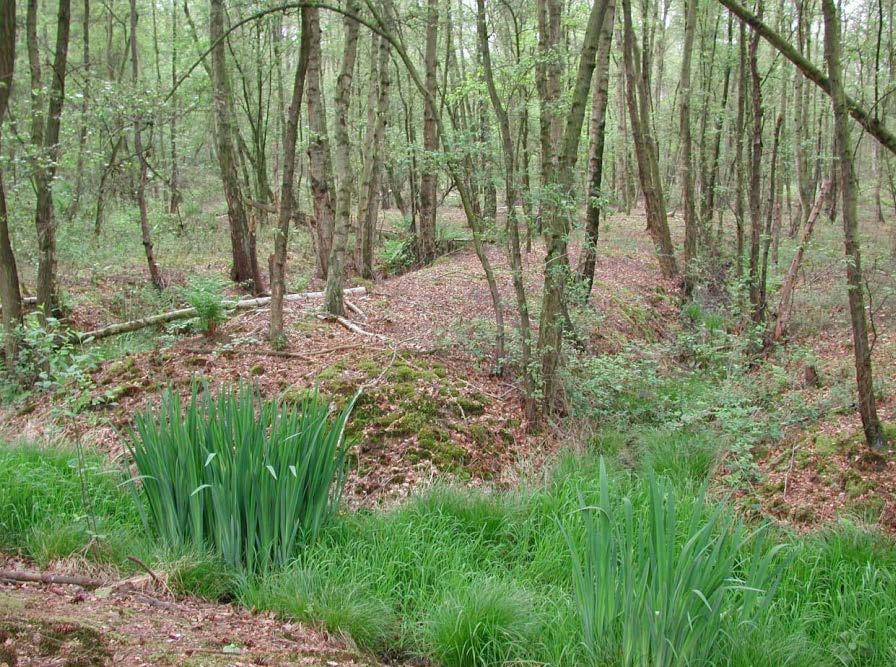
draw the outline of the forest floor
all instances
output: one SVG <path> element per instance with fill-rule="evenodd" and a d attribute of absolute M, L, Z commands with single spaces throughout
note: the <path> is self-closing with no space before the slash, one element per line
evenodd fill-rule
<path fill-rule="evenodd" d="M 234 605 L 224 605 L 188 598 L 174 600 L 149 582 L 122 592 L 112 591 L 116 582 L 110 578 L 107 587 L 90 590 L 74 585 L 0 582 L 0 666 L 59 665 L 89 667 L 111 664 L 133 667 L 156 665 L 210 666 L 217 665 L 301 665 L 359 667 L 371 664 L 341 638 L 306 625 L 279 620 L 270 613 L 253 613 Z M 8 558 L 0 567 L 15 570 L 18 564 Z M 66 563 L 54 565 L 53 572 L 65 573 Z M 83 572 L 83 563 L 71 565 Z"/>
<path fill-rule="evenodd" d="M 121 458 L 134 412 L 153 406 L 167 387 L 185 394 L 196 375 L 213 384 L 256 383 L 265 395 L 298 401 L 315 387 L 338 404 L 363 386 L 364 392 L 348 431 L 356 444 L 345 498 L 352 507 L 390 504 L 444 476 L 475 487 L 509 488 L 575 438 L 555 424 L 534 435 L 526 429 L 518 388 L 509 378 L 492 376 L 493 312 L 482 269 L 472 249 L 464 247 L 421 269 L 369 284 L 365 296 L 351 298 L 359 310 L 349 317 L 365 334 L 319 319 L 314 301 L 286 304 L 287 357 L 270 353 L 266 340 L 268 309 L 234 313 L 211 338 L 178 325 L 148 339 L 144 332 L 131 337 L 132 345 L 95 366 L 77 405 L 58 395 L 36 393 L 0 408 L 1 440 L 80 442 Z M 822 225 L 807 259 L 795 301 L 794 324 L 787 350 L 738 381 L 772 387 L 776 436 L 750 448 L 752 475 L 729 482 L 742 462 L 724 453 L 716 477 L 720 490 L 732 492 L 746 509 L 805 530 L 829 523 L 847 511 L 896 532 L 896 457 L 870 457 L 862 445 L 860 424 L 852 406 L 852 358 L 836 226 Z M 138 592 L 106 598 L 72 587 L 1 584 L 0 593 L 0 665 L 4 643 L 17 645 L 19 664 L 62 664 L 49 645 L 60 642 L 71 651 L 87 651 L 84 664 L 101 664 L 111 656 L 120 664 L 361 664 L 345 644 L 318 631 L 226 606 L 186 599 L 173 601 Z M 574 317 L 590 351 L 612 356 L 677 340 L 685 328 L 677 287 L 660 279 L 641 211 L 615 216 L 604 223 L 592 300 Z M 896 424 L 896 346 L 891 325 L 894 262 L 886 248 L 866 244 L 875 331 L 874 364 L 881 391 L 879 411 L 887 425 Z M 66 291 L 95 295 L 75 303 L 73 319 L 81 330 L 112 322 L 122 294 L 136 289 L 133 271 L 67 271 Z M 515 304 L 504 252 L 492 245 L 488 251 L 498 277 L 506 319 L 515 332 Z M 525 258 L 525 280 L 537 315 L 544 250 L 537 245 Z M 746 422 L 771 419 L 772 408 L 758 404 L 742 416 Z M 778 274 L 786 270 L 793 244 L 784 240 Z M 588 433 L 599 431 L 602 424 L 590 424 Z"/>

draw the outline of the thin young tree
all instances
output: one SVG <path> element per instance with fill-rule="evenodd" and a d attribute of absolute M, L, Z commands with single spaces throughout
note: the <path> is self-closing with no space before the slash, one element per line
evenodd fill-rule
<path fill-rule="evenodd" d="M 825 51 L 834 117 L 834 136 L 841 184 L 842 212 L 846 261 L 846 276 L 854 352 L 859 412 L 861 417 L 866 444 L 872 451 L 881 451 L 885 448 L 886 440 L 877 412 L 874 392 L 871 353 L 865 310 L 864 289 L 858 228 L 857 191 L 848 105 L 843 86 L 843 69 L 841 58 L 840 14 L 833 0 L 822 0 Z"/>
<path fill-rule="evenodd" d="M 290 226 L 293 215 L 293 207 L 297 141 L 301 107 L 307 73 L 311 41 L 309 35 L 310 15 L 313 10 L 304 7 L 301 11 L 301 29 L 299 57 L 294 79 L 292 97 L 288 112 L 283 143 L 283 166 L 277 229 L 273 258 L 271 264 L 271 311 L 269 337 L 272 344 L 278 347 L 284 344 L 283 323 L 283 299 L 286 291 L 285 284 L 286 262 Z"/>
<path fill-rule="evenodd" d="M 334 102 L 335 112 L 335 128 L 334 135 L 336 147 L 335 158 L 336 174 L 338 179 L 336 205 L 336 215 L 324 299 L 324 311 L 338 317 L 344 315 L 343 286 L 345 270 L 345 256 L 349 230 L 354 187 L 351 163 L 351 140 L 348 127 L 353 75 L 357 51 L 359 24 L 352 16 L 358 13 L 360 5 L 356 0 L 348 0 L 347 7 L 348 11 L 343 20 L 344 32 L 343 57 L 337 82 Z"/>

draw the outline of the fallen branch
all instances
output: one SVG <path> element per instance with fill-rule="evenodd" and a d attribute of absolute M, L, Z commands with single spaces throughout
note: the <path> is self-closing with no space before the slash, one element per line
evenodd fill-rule
<path fill-rule="evenodd" d="M 37 304 L 37 297 L 30 296 L 28 297 L 21 297 L 21 306 L 31 306 Z M 2 306 L 0 306 L 0 312 L 2 312 Z"/>
<path fill-rule="evenodd" d="M 0 570 L 0 579 L 11 581 L 51 584 L 58 584 L 75 585 L 87 588 L 98 588 L 102 586 L 104 582 L 84 576 L 53 574 L 54 573 L 37 573 L 22 571 L 18 571 Z"/>
<path fill-rule="evenodd" d="M 184 348 L 184 351 L 193 354 L 223 355 L 242 354 L 300 359 L 306 361 L 312 361 L 309 357 L 304 354 L 294 352 L 275 350 L 238 348 L 219 349 Z"/>
<path fill-rule="evenodd" d="M 113 324 L 95 330 L 84 332 L 73 332 L 74 337 L 81 342 L 91 341 L 137 330 L 151 326 L 196 316 L 197 312 L 195 308 L 189 307 L 158 314 L 127 322 Z M 225 301 L 224 305 L 228 308 L 239 310 L 251 309 L 261 307 L 270 303 L 272 297 L 268 296 L 237 301 Z M 324 292 L 309 292 L 285 295 L 284 301 L 291 302 L 304 301 L 323 297 Z M 345 295 L 366 295 L 366 287 L 356 287 L 344 290 Z"/>
<path fill-rule="evenodd" d="M 334 316 L 330 314 L 319 314 L 318 317 L 325 321 L 335 321 L 351 332 L 367 337 L 374 338 L 387 341 L 391 341 L 391 339 L 383 335 L 367 331 L 348 319 L 340 316 Z"/>
<path fill-rule="evenodd" d="M 350 310 L 355 313 L 364 320 L 368 319 L 366 314 L 355 304 L 351 301 L 345 297 L 344 302 L 345 306 Z"/>

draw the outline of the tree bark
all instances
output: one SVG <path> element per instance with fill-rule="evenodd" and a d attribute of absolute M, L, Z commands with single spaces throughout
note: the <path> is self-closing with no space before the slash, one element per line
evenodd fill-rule
<path fill-rule="evenodd" d="M 318 277 L 325 278 L 328 273 L 329 260 L 333 239 L 333 232 L 335 213 L 331 150 L 328 134 L 326 112 L 322 91 L 322 66 L 320 16 L 318 8 L 311 8 L 309 18 L 309 32 L 310 46 L 307 79 L 308 92 L 307 97 L 307 109 L 310 135 L 308 147 L 309 167 L 309 178 L 315 215 L 314 235 Z"/>
<path fill-rule="evenodd" d="M 253 293 L 262 293 L 264 287 L 257 259 L 254 229 L 250 228 L 238 170 L 238 155 L 234 140 L 236 130 L 231 89 L 225 59 L 224 20 L 224 0 L 210 0 L 210 40 L 212 45 L 210 70 L 213 88 L 213 107 L 215 118 L 215 138 L 216 150 L 228 212 L 233 262 L 231 277 L 235 282 L 247 284 Z"/>
<path fill-rule="evenodd" d="M 439 146 L 435 114 L 436 74 L 436 59 L 438 35 L 438 0 L 427 0 L 427 14 L 424 71 L 425 79 L 424 84 L 428 93 L 424 100 L 423 129 L 423 149 L 427 165 L 420 178 L 420 214 L 417 219 L 417 248 L 418 260 L 422 263 L 431 262 L 435 256 L 437 190 L 438 172 L 435 166 L 434 154 Z"/>
<path fill-rule="evenodd" d="M 762 120 L 763 116 L 761 78 L 758 69 L 758 57 L 759 33 L 753 29 L 751 34 L 748 52 L 749 67 L 751 83 L 750 87 L 753 130 L 750 160 L 750 184 L 748 198 L 750 218 L 749 279 L 749 297 L 752 317 L 755 322 L 760 322 L 763 314 L 762 310 L 760 278 L 761 270 L 759 266 L 762 225 L 761 194 L 762 190 L 761 181 L 762 159 Z M 761 21 L 762 4 L 760 0 L 759 7 L 759 16 Z"/>
<path fill-rule="evenodd" d="M 133 119 L 134 127 L 134 143 L 139 172 L 136 195 L 139 210 L 141 235 L 151 280 L 154 287 L 159 290 L 163 289 L 163 280 L 161 272 L 155 257 L 149 224 L 145 191 L 147 180 L 147 166 L 144 153 L 142 139 L 142 129 L 143 121 L 142 117 L 138 116 Z M 137 18 L 136 0 L 130 0 L 130 45 L 132 72 L 132 81 L 135 92 L 139 87 L 139 74 L 137 32 Z"/>
<path fill-rule="evenodd" d="M 517 190 L 515 179 L 515 169 L 516 159 L 508 114 L 499 96 L 493 73 L 485 16 L 485 0 L 477 0 L 477 28 L 479 51 L 489 95 L 500 130 L 504 162 L 505 200 L 507 210 L 508 254 L 511 267 L 512 279 L 520 322 L 521 366 L 526 414 L 531 421 L 535 415 L 536 407 L 534 397 L 535 380 L 532 376 L 531 360 L 531 326 L 528 302 L 523 281 L 521 249 L 516 208 Z"/>
<path fill-rule="evenodd" d="M 615 14 L 615 0 L 607 0 L 606 13 L 604 18 L 596 60 L 596 77 L 594 83 L 590 129 L 588 196 L 586 203 L 585 235 L 577 273 L 583 288 L 583 297 L 586 301 L 593 287 L 601 211 L 604 204 L 602 194 L 606 116 L 608 100 L 609 64 L 609 56 L 612 43 Z"/>
<path fill-rule="evenodd" d="M 358 265 L 361 276 L 366 279 L 373 279 L 373 252 L 375 237 L 376 223 L 379 213 L 381 182 L 381 167 L 383 160 L 383 144 L 388 115 L 390 78 L 389 72 L 390 48 L 387 40 L 374 36 L 373 42 L 376 46 L 376 53 L 371 52 L 371 60 L 377 64 L 371 67 L 371 91 L 366 144 L 358 214 Z"/>
<path fill-rule="evenodd" d="M 690 102 L 691 94 L 691 63 L 696 25 L 696 16 L 697 0 L 685 0 L 685 20 L 681 70 L 679 86 L 680 96 L 679 114 L 680 162 L 680 174 L 685 231 L 684 254 L 684 292 L 687 298 L 692 295 L 696 278 L 694 265 L 697 253 L 698 225 L 695 197 L 695 182 L 692 155 L 691 120 Z"/>
<path fill-rule="evenodd" d="M 2 171 L 0 171 L 0 300 L 5 346 L 6 368 L 10 371 L 14 369 L 17 352 L 17 328 L 21 319 L 22 302 L 16 260 L 9 235 L 6 198 Z M 2 148 L 2 128 L 14 78 L 16 31 L 16 9 L 14 0 L 3 0 L 0 4 L 0 148 Z"/>
<path fill-rule="evenodd" d="M 790 318 L 792 299 L 802 260 L 812 236 L 815 224 L 821 213 L 824 203 L 830 192 L 832 182 L 828 179 L 823 182 L 821 190 L 807 219 L 799 245 L 796 249 L 784 281 L 781 287 L 774 331 L 772 341 L 777 343 L 783 336 Z"/>
<path fill-rule="evenodd" d="M 852 328 L 859 411 L 867 446 L 874 451 L 882 451 L 887 444 L 877 412 L 874 392 L 871 353 L 866 321 L 860 247 L 858 233 L 857 192 L 852 151 L 853 147 L 850 134 L 849 103 L 843 89 L 841 55 L 840 17 L 833 0 L 822 0 L 825 31 L 825 48 L 834 114 L 834 137 L 839 166 L 846 261 L 846 275 L 850 316 Z"/>
<path fill-rule="evenodd" d="M 38 265 L 37 288 L 38 303 L 43 317 L 59 313 L 57 277 L 56 228 L 52 195 L 52 187 L 61 151 L 59 142 L 62 112 L 65 96 L 65 86 L 70 28 L 70 0 L 59 0 L 57 18 L 56 42 L 52 77 L 49 90 L 45 121 L 42 107 L 39 103 L 33 111 L 33 129 L 32 140 L 41 155 L 34 169 L 34 181 L 37 198 L 35 216 L 38 244 Z M 30 0 L 26 19 L 29 57 L 32 67 L 32 79 L 33 95 L 40 96 L 41 87 L 38 49 L 36 39 L 36 22 L 37 0 Z"/>
<path fill-rule="evenodd" d="M 301 13 L 301 38 L 299 58 L 294 79 L 292 97 L 288 113 L 283 146 L 283 167 L 277 230 L 273 259 L 271 265 L 271 312 L 269 334 L 269 340 L 276 346 L 280 346 L 284 342 L 283 327 L 283 298 L 286 290 L 285 285 L 286 259 L 290 225 L 293 213 L 294 183 L 296 156 L 296 147 L 300 112 L 308 67 L 310 47 L 309 25 L 311 8 L 302 8 Z"/>
<path fill-rule="evenodd" d="M 336 316 L 344 316 L 343 294 L 342 290 L 345 270 L 345 255 L 350 222 L 352 199 L 354 188 L 350 158 L 351 150 L 351 142 L 348 130 L 348 124 L 354 67 L 356 58 L 359 27 L 357 21 L 346 15 L 344 21 L 344 39 L 342 64 L 337 82 L 335 98 L 335 135 L 336 151 L 335 157 L 338 185 L 333 241 L 330 254 L 324 302 L 325 311 Z M 356 14 L 359 10 L 358 0 L 348 0 L 349 13 Z"/>
<path fill-rule="evenodd" d="M 654 244 L 658 262 L 663 278 L 674 278 L 678 270 L 667 219 L 655 144 L 651 129 L 649 86 L 644 69 L 641 64 L 633 27 L 630 0 L 623 0 L 624 36 L 624 56 L 627 91 L 627 102 L 642 191 L 644 195 L 647 218 L 647 230 Z"/>

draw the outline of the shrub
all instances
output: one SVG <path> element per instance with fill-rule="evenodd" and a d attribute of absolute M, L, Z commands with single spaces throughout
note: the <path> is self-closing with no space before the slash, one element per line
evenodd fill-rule
<path fill-rule="evenodd" d="M 776 557 L 780 547 L 765 550 L 762 538 L 750 534 L 720 506 L 711 512 L 705 507 L 703 491 L 698 494 L 691 507 L 679 505 L 675 486 L 651 475 L 647 489 L 646 512 L 637 512 L 631 498 L 623 498 L 618 515 L 611 503 L 606 467 L 601 462 L 599 480 L 599 499 L 596 506 L 584 508 L 586 548 L 582 559 L 572 547 L 576 599 L 582 619 L 585 643 L 595 660 L 613 656 L 619 664 L 663 666 L 709 664 L 725 634 L 733 635 L 743 626 L 750 627 L 769 608 L 782 568 Z M 739 567 L 744 554 L 750 555 L 744 568 Z"/>
<path fill-rule="evenodd" d="M 135 420 L 136 431 L 129 446 L 142 484 L 139 496 L 146 522 L 168 546 L 208 547 L 228 565 L 253 570 L 288 563 L 299 547 L 313 540 L 335 510 L 343 489 L 347 448 L 342 434 L 355 399 L 334 419 L 330 418 L 328 405 L 314 392 L 296 407 L 263 400 L 257 390 L 246 386 L 213 392 L 194 383 L 190 400 L 185 404 L 170 390 L 164 394 L 159 412 L 139 414 Z"/>

